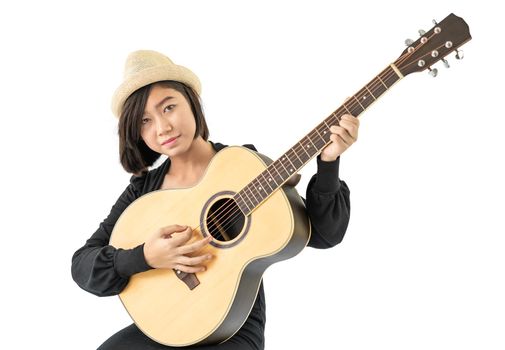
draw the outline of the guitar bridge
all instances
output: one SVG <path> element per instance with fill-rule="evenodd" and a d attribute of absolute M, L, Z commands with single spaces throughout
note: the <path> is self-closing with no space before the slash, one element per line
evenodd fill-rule
<path fill-rule="evenodd" d="M 173 269 L 177 277 L 187 285 L 190 290 L 192 290 L 200 284 L 200 282 L 194 273 L 188 273 L 175 269 Z"/>

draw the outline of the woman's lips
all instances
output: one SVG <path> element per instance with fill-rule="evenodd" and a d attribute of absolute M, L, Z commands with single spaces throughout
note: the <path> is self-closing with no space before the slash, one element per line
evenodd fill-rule
<path fill-rule="evenodd" d="M 167 145 L 171 145 L 176 141 L 179 136 L 172 138 L 162 143 L 163 146 Z"/>

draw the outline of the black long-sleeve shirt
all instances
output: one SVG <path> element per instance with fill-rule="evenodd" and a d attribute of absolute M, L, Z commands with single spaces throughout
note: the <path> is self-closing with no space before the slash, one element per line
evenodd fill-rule
<path fill-rule="evenodd" d="M 71 271 L 73 279 L 82 289 L 99 296 L 117 295 L 124 289 L 133 274 L 149 270 L 151 268 L 146 262 L 143 250 L 143 244 L 133 249 L 117 249 L 109 244 L 110 235 L 116 222 L 126 207 L 139 197 L 149 192 L 160 189 L 170 165 L 169 157 L 161 165 L 141 176 L 132 176 L 129 184 L 112 207 L 108 216 L 102 221 L 94 234 L 73 254 Z M 341 242 L 348 226 L 350 210 L 349 190 L 345 182 L 339 179 L 338 174 L 340 157 L 334 161 L 328 162 L 322 161 L 319 154 L 317 160 L 317 171 L 308 182 L 306 193 L 306 199 L 302 197 L 306 207 L 307 213 L 311 220 L 311 227 L 312 233 L 308 246 L 318 248 L 330 248 Z M 264 343 L 265 309 L 265 300 L 262 282 L 257 297 L 251 313 L 239 332 L 233 336 L 234 341 L 245 342 L 260 350 Z M 210 142 L 216 151 L 223 149 L 226 145 Z M 253 145 L 243 145 L 255 151 L 257 150 Z"/>

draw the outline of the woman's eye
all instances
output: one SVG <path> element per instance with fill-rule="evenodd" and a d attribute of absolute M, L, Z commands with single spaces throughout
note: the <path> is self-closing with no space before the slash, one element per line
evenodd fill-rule
<path fill-rule="evenodd" d="M 142 124 L 144 124 L 148 122 L 149 120 L 149 118 L 143 118 L 142 120 Z"/>
<path fill-rule="evenodd" d="M 170 110 L 174 108 L 173 107 L 174 107 L 176 106 L 172 104 L 173 105 L 169 105 L 164 108 L 164 112 L 165 111 L 168 109 Z M 173 108 L 169 108 L 170 107 L 172 107 Z"/>

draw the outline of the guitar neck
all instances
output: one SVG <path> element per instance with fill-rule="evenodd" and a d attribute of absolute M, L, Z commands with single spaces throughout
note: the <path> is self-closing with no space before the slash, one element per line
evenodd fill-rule
<path fill-rule="evenodd" d="M 357 117 L 399 80 L 404 77 L 394 64 L 391 64 L 320 123 L 304 137 L 290 148 L 278 159 L 270 164 L 266 169 L 235 195 L 234 199 L 241 209 L 244 215 L 248 215 L 265 200 L 308 163 L 311 159 L 315 157 L 330 143 L 330 125 L 338 125 L 344 114 L 350 114 Z"/>

